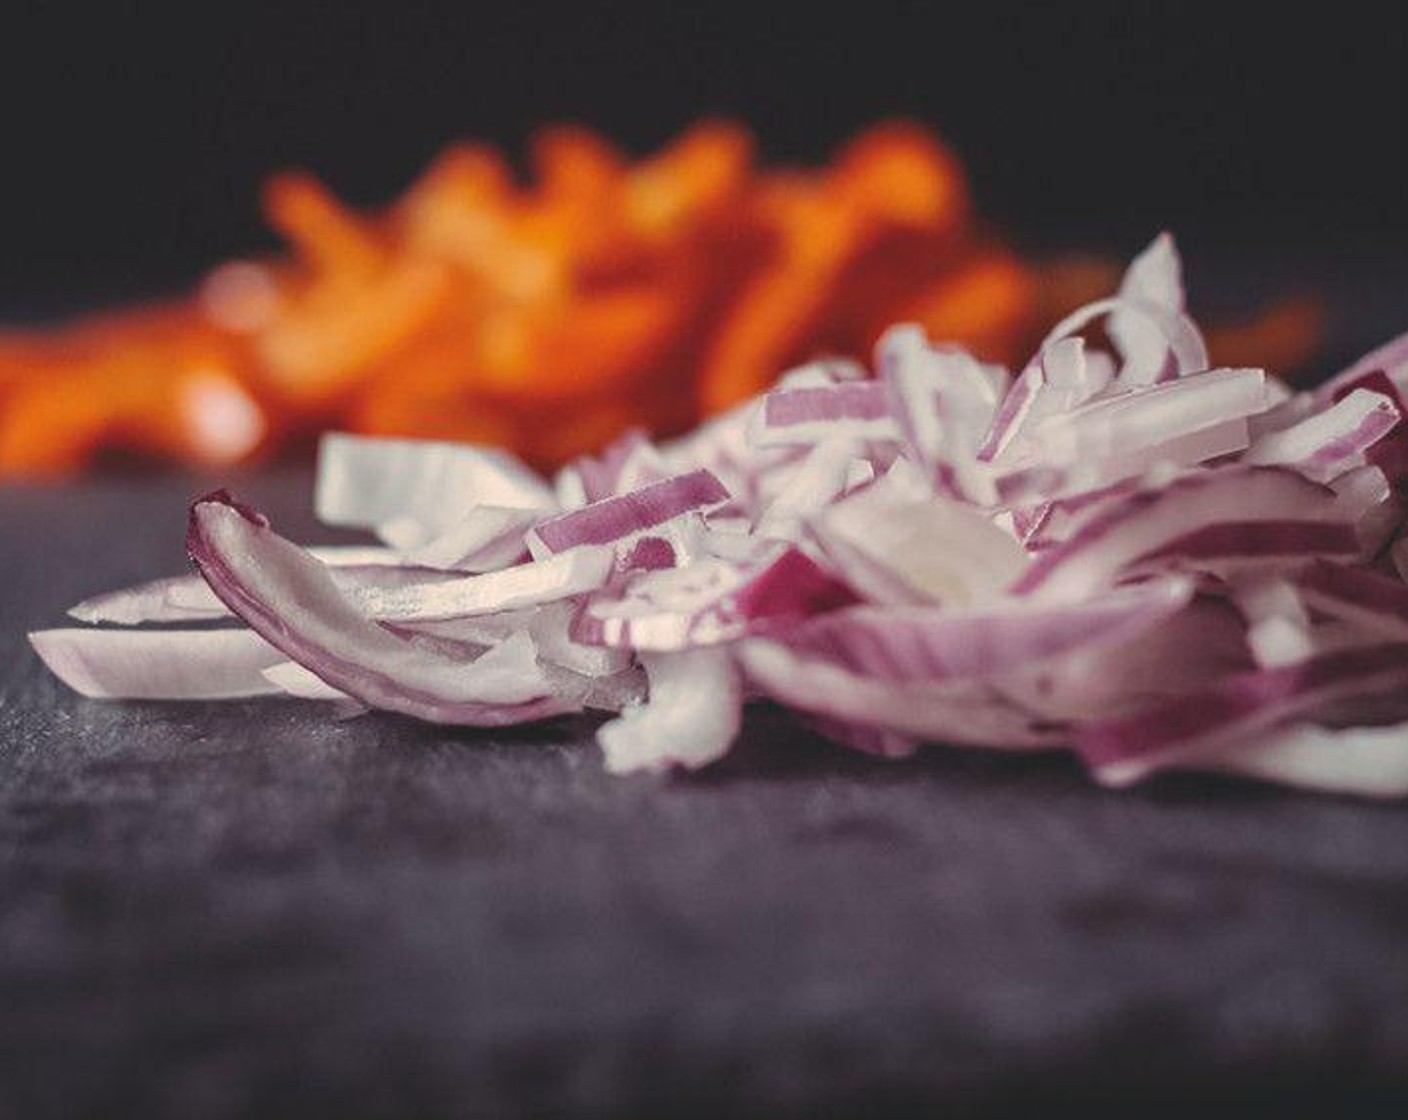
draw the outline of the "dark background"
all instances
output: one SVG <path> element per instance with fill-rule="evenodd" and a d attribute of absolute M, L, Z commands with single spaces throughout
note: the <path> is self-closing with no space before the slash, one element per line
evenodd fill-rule
<path fill-rule="evenodd" d="M 851 131 L 883 115 L 917 115 L 943 130 L 969 162 L 981 208 L 1027 245 L 1087 243 L 1126 252 L 1166 225 L 1189 247 L 1408 246 L 1408 208 L 1403 207 L 1402 44 L 1386 27 L 1319 4 L 1300 16 L 1283 4 L 1256 15 L 1228 5 L 851 3 L 801 5 L 288 2 L 277 4 L 11 4 L 0 81 L 5 136 L 0 192 L 0 307 L 6 314 L 83 304 L 114 291 L 162 290 L 185 282 L 222 256 L 271 244 L 257 214 L 257 183 L 273 167 L 306 164 L 358 203 L 380 202 L 402 189 L 443 142 L 458 136 L 483 136 L 517 148 L 538 121 L 571 118 L 605 129 L 636 151 L 649 150 L 704 112 L 737 115 L 752 124 L 771 158 L 817 160 Z"/>

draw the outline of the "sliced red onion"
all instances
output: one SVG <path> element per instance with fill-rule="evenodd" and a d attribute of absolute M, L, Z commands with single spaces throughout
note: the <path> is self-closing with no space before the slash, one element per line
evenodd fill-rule
<path fill-rule="evenodd" d="M 1363 453 L 1369 464 L 1379 467 L 1396 488 L 1408 483 L 1408 427 L 1400 422 L 1385 436 L 1372 443 Z M 1336 391 L 1333 399 L 1337 404 L 1361 389 L 1387 398 L 1401 418 L 1408 410 L 1396 385 L 1385 373 L 1376 370 L 1343 385 Z"/>
<path fill-rule="evenodd" d="M 922 329 L 913 325 L 891 328 L 877 343 L 877 365 L 890 397 L 890 409 L 902 436 L 920 462 L 963 468 L 977 457 L 998 412 L 999 406 L 1009 390 L 1006 370 L 984 365 L 962 350 L 931 347 Z"/>
<path fill-rule="evenodd" d="M 1024 452 L 1042 462 L 1064 464 L 1093 457 L 1118 455 L 1143 446 L 1165 444 L 1186 435 L 1210 429 L 1261 411 L 1266 407 L 1265 375 L 1256 369 L 1218 369 L 1171 382 L 1127 390 L 1042 419 L 1024 438 Z"/>
<path fill-rule="evenodd" d="M 1038 362 L 1027 367 L 1015 380 L 1001 402 L 987 434 L 976 450 L 977 457 L 984 461 L 992 461 L 1004 452 L 1022 427 L 1037 408 L 1049 388 L 1043 366 Z"/>
<path fill-rule="evenodd" d="M 68 610 L 68 614 L 75 619 L 88 624 L 106 623 L 133 626 L 146 622 L 200 621 L 227 616 L 229 612 L 198 574 L 162 578 L 134 586 L 89 597 Z"/>
<path fill-rule="evenodd" d="M 1388 396 L 1356 388 L 1336 404 L 1285 429 L 1262 436 L 1247 449 L 1242 461 L 1253 464 L 1293 466 L 1308 477 L 1321 482 L 1327 482 L 1350 469 L 1364 465 L 1364 454 L 1399 423 L 1400 413 Z"/>
<path fill-rule="evenodd" d="M 761 409 L 756 415 L 756 429 L 752 436 L 754 444 L 761 447 L 810 445 L 839 433 L 857 440 L 894 440 L 898 438 L 898 429 L 891 413 L 887 387 L 878 381 L 852 381 L 830 386 L 778 389 L 763 396 Z"/>
<path fill-rule="evenodd" d="M 286 656 L 313 671 L 330 686 L 374 708 L 402 713 L 432 722 L 496 727 L 556 715 L 575 706 L 554 696 L 551 683 L 540 670 L 529 638 L 511 639 L 470 664 L 430 653 L 397 637 L 365 617 L 334 584 L 325 566 L 272 531 L 264 519 L 217 494 L 193 504 L 187 544 L 192 558 L 218 596 L 257 633 Z"/>
<path fill-rule="evenodd" d="M 562 511 L 578 509 L 588 504 L 586 485 L 577 465 L 568 463 L 555 474 L 552 481 L 552 488 L 557 507 Z"/>
<path fill-rule="evenodd" d="M 528 545 L 533 556 L 542 557 L 586 545 L 614 545 L 661 526 L 688 513 L 706 510 L 726 503 L 730 498 L 729 492 L 716 476 L 705 468 L 678 475 L 625 494 L 607 498 L 539 523 L 528 535 Z"/>
<path fill-rule="evenodd" d="M 889 608 L 858 606 L 818 615 L 787 630 L 777 639 L 801 655 L 828 660 L 853 673 L 899 683 L 997 677 L 1088 645 L 1126 640 L 1180 611 L 1190 601 L 1193 588 L 1190 580 L 1170 579 L 1115 589 L 1090 602 L 1047 606 L 1018 600 L 985 609 Z"/>
<path fill-rule="evenodd" d="M 590 598 L 574 622 L 572 633 L 581 642 L 647 652 L 664 652 L 734 641 L 759 629 L 788 623 L 855 602 L 855 597 L 794 546 L 778 548 L 768 559 L 744 565 L 705 558 L 678 570 L 653 573 L 634 581 L 622 594 Z"/>
<path fill-rule="evenodd" d="M 1364 466 L 1349 471 L 1333 480 L 1329 485 L 1334 492 L 1342 517 L 1353 525 L 1362 556 L 1368 558 L 1376 556 L 1399 529 L 1404 520 L 1404 509 L 1383 471 L 1376 466 Z"/>
<path fill-rule="evenodd" d="M 1005 455 L 1025 431 L 1047 417 L 1060 414 L 1086 401 L 1105 388 L 1107 380 L 1091 376 L 1083 339 L 1067 338 L 1055 342 L 1044 348 L 1016 380 L 1002 400 L 988 433 L 977 453 L 980 459 L 990 461 Z"/>
<path fill-rule="evenodd" d="M 1013 703 L 1007 702 L 985 687 L 966 683 L 959 687 L 928 684 L 898 684 L 852 673 L 827 661 L 801 656 L 777 642 L 754 638 L 739 645 L 738 658 L 750 680 L 768 697 L 798 710 L 836 722 L 861 725 L 926 741 L 1004 748 L 1059 747 L 1069 736 L 1065 730 L 1045 725 Z"/>
<path fill-rule="evenodd" d="M 491 647 L 520 632 L 527 632 L 534 641 L 539 659 L 583 676 L 595 678 L 609 677 L 627 671 L 633 665 L 630 651 L 577 642 L 572 635 L 574 621 L 582 607 L 576 602 L 563 601 L 514 611 L 411 624 L 411 628 L 418 633 Z"/>
<path fill-rule="evenodd" d="M 1182 697 L 1127 718 L 1085 726 L 1077 735 L 1077 747 L 1099 780 L 1110 785 L 1126 785 L 1164 766 L 1197 764 L 1199 760 L 1219 757 L 1271 729 L 1312 715 L 1334 701 L 1408 690 L 1408 644 L 1388 644 L 1326 654 L 1296 665 L 1235 676 L 1200 694 Z"/>
<path fill-rule="evenodd" d="M 1369 569 L 1321 561 L 1309 566 L 1297 575 L 1296 586 L 1299 594 L 1310 607 L 1324 614 L 1354 623 L 1363 630 L 1387 640 L 1408 642 L 1408 586 L 1398 579 L 1382 575 Z"/>
<path fill-rule="evenodd" d="M 869 379 L 869 373 L 863 365 L 850 359 L 834 357 L 824 357 L 803 364 L 787 371 L 780 376 L 776 387 L 782 390 L 830 387 Z"/>
<path fill-rule="evenodd" d="M 263 671 L 285 659 L 278 650 L 249 630 L 146 631 L 69 628 L 35 632 L 28 635 L 32 646 L 51 671 L 73 689 L 86 697 L 163 700 L 201 700 L 241 698 L 275 693 L 279 690 L 264 678 Z"/>
<path fill-rule="evenodd" d="M 763 451 L 753 446 L 751 439 L 761 402 L 755 398 L 706 421 L 693 431 L 661 446 L 661 455 L 673 473 L 682 474 L 701 469 L 709 470 L 722 480 L 735 497 L 740 495 L 759 466 L 788 456 L 788 450 Z"/>
<path fill-rule="evenodd" d="M 697 649 L 665 654 L 647 654 L 642 657 L 649 679 L 650 699 L 643 707 L 627 710 L 620 718 L 602 726 L 597 733 L 608 771 L 619 774 L 643 771 L 659 771 L 678 766 L 695 770 L 725 755 L 741 728 L 742 696 L 738 672 L 728 651 L 715 649 Z"/>
<path fill-rule="evenodd" d="M 1141 348 L 1125 354 L 1125 361 L 1117 377 L 1118 382 L 1127 387 L 1154 383 L 1210 368 L 1206 346 L 1196 326 L 1186 315 L 1137 299 L 1113 298 L 1094 302 L 1072 313 L 1054 327 L 1042 344 L 1043 349 L 1056 341 L 1076 335 L 1105 316 L 1122 317 L 1125 324 L 1146 323 L 1150 329 L 1147 339 L 1152 339 L 1156 333 L 1160 341 L 1149 349 L 1141 332 Z"/>
<path fill-rule="evenodd" d="M 1122 280 L 1119 291 L 1120 296 L 1140 300 L 1177 313 L 1186 309 L 1182 264 L 1174 239 L 1168 231 L 1162 231 L 1130 264 Z"/>
<path fill-rule="evenodd" d="M 572 501 L 564 504 L 566 508 L 574 508 L 626 493 L 668 478 L 674 473 L 660 451 L 640 429 L 632 429 L 618 438 L 598 456 L 582 456 L 570 466 L 580 484 L 581 500 L 577 501 L 575 491 L 571 492 Z"/>
<path fill-rule="evenodd" d="M 1249 442 L 1248 425 L 1245 418 L 1236 418 L 1159 443 L 1128 447 L 1102 457 L 1071 458 L 1063 465 L 1029 466 L 998 477 L 995 486 L 999 500 L 1005 504 L 1040 504 L 1106 492 L 1119 483 L 1142 476 L 1166 472 L 1171 468 L 1191 467 L 1237 453 L 1246 448 Z"/>
<path fill-rule="evenodd" d="M 1129 494 L 1083 525 L 1070 539 L 1041 554 L 1012 588 L 1013 593 L 1049 599 L 1086 599 L 1112 583 L 1124 572 L 1151 561 L 1208 571 L 1224 563 L 1259 566 L 1282 565 L 1323 556 L 1355 557 L 1359 548 L 1351 526 L 1342 520 L 1332 491 L 1285 469 L 1234 467 L 1189 474 L 1160 489 Z"/>
<path fill-rule="evenodd" d="M 667 537 L 649 535 L 636 538 L 620 561 L 620 567 L 625 571 L 657 571 L 676 567 L 680 565 L 682 559 L 673 544 Z"/>
<path fill-rule="evenodd" d="M 486 572 L 518 563 L 527 557 L 526 532 L 550 513 L 545 509 L 504 507 L 485 504 L 471 509 L 458 524 L 426 543 L 405 553 L 407 562 L 425 567 L 456 570 L 473 573 Z"/>
<path fill-rule="evenodd" d="M 510 456 L 467 447 L 329 436 L 317 496 L 325 520 L 373 529 L 397 547 L 334 569 L 275 535 L 261 517 L 217 495 L 193 507 L 189 547 L 204 579 L 174 578 L 88 600 L 74 611 L 89 621 L 141 622 L 225 617 L 228 603 L 252 631 L 50 631 L 34 635 L 35 647 L 61 677 L 92 695 L 179 696 L 285 694 L 336 701 L 335 712 L 379 708 L 440 722 L 495 726 L 588 709 L 625 712 L 599 735 L 612 771 L 704 766 L 732 745 L 745 699 L 776 699 L 825 736 L 878 755 L 906 755 L 927 739 L 1003 748 L 1076 745 L 1102 782 L 1121 784 L 1167 766 L 1230 769 L 1293 784 L 1385 796 L 1408 795 L 1408 752 L 1402 734 L 1362 729 L 1408 719 L 1408 590 L 1386 563 L 1408 570 L 1408 540 L 1400 540 L 1408 491 L 1408 433 L 1399 422 L 1408 368 L 1408 335 L 1358 362 L 1321 392 L 1297 394 L 1256 370 L 1209 370 L 1202 338 L 1186 314 L 1178 252 L 1165 234 L 1132 264 L 1116 297 L 1086 307 L 1057 326 L 1018 378 L 902 325 L 881 337 L 875 381 L 855 364 L 822 360 L 785 373 L 773 391 L 660 448 L 636 431 L 561 470 L 551 488 Z M 1100 319 L 1114 350 L 1087 345 L 1080 333 Z"/>
<path fill-rule="evenodd" d="M 562 696 L 571 696 L 581 708 L 596 712 L 620 713 L 626 709 L 638 707 L 648 701 L 649 685 L 644 669 L 635 665 L 616 673 L 604 676 L 591 676 L 574 672 L 550 663 L 545 666 L 545 670 Z"/>
<path fill-rule="evenodd" d="M 1186 309 L 1181 260 L 1171 235 L 1164 231 L 1130 265 L 1120 285 L 1119 297 L 1125 304 L 1147 307 L 1169 316 L 1182 316 Z M 1125 384 L 1152 384 L 1188 371 L 1168 363 L 1173 354 L 1163 329 L 1151 318 L 1120 307 L 1111 314 L 1107 325 L 1108 333 L 1125 360 L 1121 378 Z"/>
<path fill-rule="evenodd" d="M 856 452 L 855 442 L 842 435 L 829 437 L 814 446 L 801 464 L 790 476 L 786 485 L 769 504 L 755 527 L 756 535 L 767 539 L 798 541 L 801 537 L 805 519 L 846 493 Z"/>
<path fill-rule="evenodd" d="M 584 546 L 539 560 L 488 573 L 392 587 L 360 586 L 348 590 L 348 597 L 364 614 L 377 619 L 397 622 L 435 620 L 487 614 L 555 602 L 591 591 L 605 584 L 615 565 L 615 555 L 611 548 Z"/>
<path fill-rule="evenodd" d="M 1200 595 L 1181 611 L 1121 641 L 1090 644 L 1054 660 L 1020 670 L 1000 682 L 1002 692 L 1018 701 L 1029 711 L 1053 723 L 1077 725 L 1129 715 L 1172 698 L 1199 693 L 1233 674 L 1253 669 L 1242 618 L 1225 602 Z"/>
<path fill-rule="evenodd" d="M 91 597 L 69 609 L 69 616 L 86 623 L 110 623 L 129 626 L 149 622 L 171 622 L 198 621 L 229 616 L 229 612 L 196 572 L 163 578 Z M 351 567 L 400 564 L 400 555 L 391 549 L 372 546 L 324 546 L 311 548 L 309 552 L 330 566 Z"/>
<path fill-rule="evenodd" d="M 391 546 L 413 550 L 448 531 L 476 506 L 482 504 L 528 508 L 550 508 L 555 504 L 552 493 L 541 479 L 511 455 L 498 450 L 457 444 L 364 437 L 332 432 L 320 444 L 315 504 L 318 518 L 329 525 L 376 529 Z"/>
<path fill-rule="evenodd" d="M 920 501 L 899 496 L 888 479 L 823 510 L 810 520 L 810 531 L 842 575 L 876 602 L 898 605 L 908 603 L 943 603 L 960 606 L 990 601 L 1021 575 L 1029 560 L 1018 541 L 973 507 L 944 497 Z"/>

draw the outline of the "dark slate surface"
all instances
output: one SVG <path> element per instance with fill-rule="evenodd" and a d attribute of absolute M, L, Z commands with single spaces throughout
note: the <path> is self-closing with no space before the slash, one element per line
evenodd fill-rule
<path fill-rule="evenodd" d="M 84 594 L 178 566 L 184 501 L 199 481 L 0 491 L 0 1116 L 299 1117 L 1020 1115 L 1037 1103 L 1081 1105 L 1095 1115 L 1182 1114 L 1192 1102 L 1217 1110 L 1404 1114 L 1408 1106 L 1408 810 L 1189 779 L 1120 795 L 1091 788 L 1071 763 L 933 751 L 914 762 L 887 765 L 848 755 L 759 717 L 735 759 L 703 779 L 617 780 L 603 775 L 586 726 L 487 739 L 376 716 L 340 723 L 289 702 L 125 706 L 79 701 L 40 672 L 20 636 Z M 287 476 L 245 482 L 290 529 L 307 531 L 307 478 Z"/>

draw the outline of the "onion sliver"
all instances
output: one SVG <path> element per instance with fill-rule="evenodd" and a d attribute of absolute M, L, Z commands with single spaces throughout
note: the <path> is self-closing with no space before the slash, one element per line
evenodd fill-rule
<path fill-rule="evenodd" d="M 483 574 L 391 587 L 364 586 L 356 588 L 350 596 L 368 616 L 389 621 L 436 620 L 492 613 L 555 602 L 596 589 L 606 582 L 615 564 L 615 555 L 610 548 L 581 547 L 558 555 Z"/>
<path fill-rule="evenodd" d="M 607 498 L 539 523 L 528 535 L 529 549 L 536 558 L 588 545 L 612 545 L 635 537 L 690 513 L 723 504 L 731 497 L 727 488 L 708 470 L 701 469 L 651 484 L 626 494 Z"/>
<path fill-rule="evenodd" d="M 263 677 L 263 671 L 285 660 L 277 649 L 249 630 L 149 631 L 66 628 L 31 632 L 28 640 L 51 671 L 73 689 L 86 697 L 164 700 L 207 700 L 259 696 L 279 691 Z"/>

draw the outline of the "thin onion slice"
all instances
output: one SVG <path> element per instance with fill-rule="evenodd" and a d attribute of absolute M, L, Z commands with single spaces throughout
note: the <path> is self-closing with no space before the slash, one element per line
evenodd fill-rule
<path fill-rule="evenodd" d="M 369 585 L 354 586 L 349 597 L 365 614 L 378 619 L 401 622 L 446 619 L 494 613 L 560 601 L 602 587 L 615 567 L 615 554 L 608 548 L 585 546 L 543 559 L 481 574 L 417 583 L 402 583 L 389 587 Z"/>
<path fill-rule="evenodd" d="M 550 682 L 539 669 L 530 641 L 508 642 L 468 664 L 431 653 L 395 636 L 362 615 L 337 588 L 324 565 L 270 530 L 267 521 L 222 495 L 212 495 L 193 504 L 187 543 L 192 558 L 218 596 L 267 642 L 336 689 L 374 708 L 415 716 L 428 722 L 497 726 L 553 716 L 576 706 L 555 696 Z"/>
<path fill-rule="evenodd" d="M 70 687 L 86 697 L 163 700 L 208 700 L 261 696 L 279 691 L 262 673 L 284 659 L 278 650 L 256 634 L 246 630 L 150 631 L 68 628 L 31 632 L 28 640 L 50 670 Z"/>
<path fill-rule="evenodd" d="M 659 528 L 688 514 L 722 505 L 732 496 L 720 480 L 708 470 L 700 469 L 651 484 L 625 494 L 609 497 L 538 523 L 526 536 L 532 556 L 539 558 L 588 545 L 617 545 Z"/>

